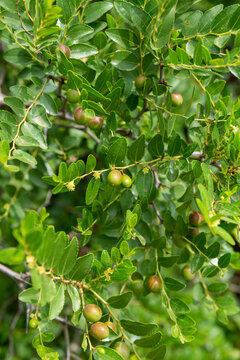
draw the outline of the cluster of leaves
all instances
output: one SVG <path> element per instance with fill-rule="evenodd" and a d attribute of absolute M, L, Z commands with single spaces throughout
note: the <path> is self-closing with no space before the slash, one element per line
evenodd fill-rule
<path fill-rule="evenodd" d="M 42 0 L 28 1 L 0 0 L 0 30 L 2 51 L 0 85 L 0 138 L 1 210 L 0 217 L 1 241 L 0 262 L 13 267 L 18 272 L 29 271 L 30 286 L 19 293 L 19 300 L 29 306 L 38 322 L 32 345 L 41 359 L 57 359 L 62 356 L 62 348 L 55 350 L 56 325 L 53 320 L 61 321 L 64 313 L 65 324 L 82 333 L 77 352 L 85 359 L 106 360 L 121 360 L 125 357 L 114 347 L 120 340 L 131 348 L 131 359 L 162 359 L 169 347 L 169 359 L 174 358 L 174 348 L 190 341 L 193 349 L 203 336 L 199 330 L 203 318 L 212 326 L 237 330 L 240 326 L 238 301 L 234 291 L 238 288 L 231 279 L 240 268 L 239 245 L 240 200 L 239 177 L 240 132 L 239 123 L 240 106 L 238 85 L 240 76 L 240 6 L 236 4 L 225 7 L 221 4 L 201 6 L 192 1 L 162 0 L 95 1 L 83 0 Z M 109 329 L 109 336 L 101 343 L 92 338 L 89 324 L 82 315 L 85 304 L 97 303 L 103 311 L 102 321 L 114 321 L 116 331 Z M 77 107 L 88 112 L 88 117 L 103 117 L 103 127 L 89 129 L 87 125 L 77 123 L 74 113 Z M 129 187 L 113 186 L 108 175 L 113 169 L 127 175 L 133 180 Z M 158 276 L 162 291 L 152 295 L 148 283 L 152 275 Z M 202 213 L 203 223 L 197 225 L 188 220 L 194 210 Z M 240 357 L 235 342 L 227 346 L 233 360 Z M 70 88 L 78 93 L 76 102 L 68 101 L 67 92 Z M 183 359 L 189 356 L 189 343 L 179 350 Z M 172 92 L 181 92 L 180 103 L 175 103 Z M 227 357 L 224 349 L 214 359 Z M 195 358 L 205 357 L 198 348 Z M 70 351 L 65 330 L 67 357 Z M 140 75 L 143 82 L 140 87 L 136 80 Z M 210 320 L 205 311 L 213 314 Z"/>

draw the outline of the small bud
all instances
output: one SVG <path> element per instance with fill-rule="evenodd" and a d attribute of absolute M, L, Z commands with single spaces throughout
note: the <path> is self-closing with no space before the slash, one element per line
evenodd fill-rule
<path fill-rule="evenodd" d="M 75 185 L 74 181 L 70 181 L 72 182 L 68 182 L 66 186 L 69 191 L 74 191 L 75 189 Z"/>

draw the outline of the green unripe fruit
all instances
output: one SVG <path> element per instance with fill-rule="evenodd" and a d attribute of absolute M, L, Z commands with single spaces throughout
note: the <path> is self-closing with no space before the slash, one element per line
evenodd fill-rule
<path fill-rule="evenodd" d="M 99 354 L 103 354 L 101 355 L 105 354 L 105 349 L 101 348 L 98 348 L 97 350 Z"/>
<path fill-rule="evenodd" d="M 132 183 L 132 179 L 127 175 L 124 174 L 122 177 L 122 183 L 123 187 L 127 188 L 131 187 Z"/>
<path fill-rule="evenodd" d="M 105 324 L 115 332 L 116 332 L 116 328 L 113 322 L 109 321 L 105 322 Z"/>
<path fill-rule="evenodd" d="M 190 223 L 194 226 L 198 226 L 198 227 L 202 225 L 204 223 L 204 219 L 201 213 L 196 211 L 195 211 L 191 213 L 189 217 Z"/>
<path fill-rule="evenodd" d="M 88 120 L 89 120 L 85 113 L 84 112 L 81 107 L 77 107 L 75 110 L 74 115 L 75 121 L 79 124 L 83 125 L 87 124 Z"/>
<path fill-rule="evenodd" d="M 139 279 L 140 280 L 136 280 L 132 281 L 132 289 L 135 294 L 140 295 L 143 293 L 144 288 L 143 281 Z"/>
<path fill-rule="evenodd" d="M 99 322 L 92 324 L 91 326 L 91 330 L 90 328 L 91 334 L 94 338 L 98 340 L 102 340 L 108 337 L 109 335 L 109 331 L 108 327 L 105 323 Z"/>
<path fill-rule="evenodd" d="M 29 323 L 29 327 L 33 329 L 36 329 L 38 326 L 38 320 L 35 318 L 31 318 L 33 319 L 30 319 Z"/>
<path fill-rule="evenodd" d="M 68 59 L 71 55 L 71 51 L 69 47 L 65 45 L 61 44 L 56 48 L 56 51 L 61 51 Z"/>
<path fill-rule="evenodd" d="M 79 100 L 79 94 L 77 90 L 72 89 L 68 89 L 67 92 L 67 100 L 71 103 L 77 103 Z"/>
<path fill-rule="evenodd" d="M 154 293 L 157 293 L 161 291 L 162 286 L 162 282 L 160 278 L 156 276 L 151 276 L 148 281 L 148 286 L 150 291 Z"/>
<path fill-rule="evenodd" d="M 191 235 L 194 237 L 198 235 L 199 233 L 199 229 L 198 228 L 194 228 L 190 230 Z"/>
<path fill-rule="evenodd" d="M 83 314 L 86 320 L 90 322 L 96 322 L 100 320 L 102 316 L 102 311 L 100 307 L 95 304 L 90 304 L 86 305 L 83 311 Z"/>
<path fill-rule="evenodd" d="M 130 350 L 127 344 L 123 342 L 116 342 L 114 346 L 114 350 L 126 360 L 129 359 L 130 351 Z"/>
<path fill-rule="evenodd" d="M 182 104 L 183 102 L 183 98 L 181 94 L 176 92 L 174 92 L 171 94 L 172 100 L 172 104 L 176 106 L 178 106 Z"/>
<path fill-rule="evenodd" d="M 143 75 L 138 76 L 135 80 L 135 85 L 138 90 L 144 89 L 142 88 L 144 87 L 147 77 Z"/>
<path fill-rule="evenodd" d="M 184 267 L 183 271 L 183 275 L 186 280 L 189 281 L 193 279 L 195 275 L 191 273 L 191 269 L 189 265 L 188 265 Z"/>
<path fill-rule="evenodd" d="M 103 119 L 102 117 L 94 116 L 96 117 L 91 118 L 88 123 L 89 128 L 94 129 L 92 130 L 101 129 L 103 124 Z"/>
<path fill-rule="evenodd" d="M 122 182 L 122 175 L 120 171 L 118 170 L 112 170 L 108 175 L 107 177 L 108 183 L 112 185 L 113 186 L 119 186 Z"/>

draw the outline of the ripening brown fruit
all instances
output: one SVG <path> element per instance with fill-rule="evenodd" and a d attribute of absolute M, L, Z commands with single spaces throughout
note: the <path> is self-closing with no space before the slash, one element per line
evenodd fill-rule
<path fill-rule="evenodd" d="M 122 175 L 120 171 L 118 170 L 112 170 L 108 175 L 107 177 L 108 183 L 112 185 L 113 186 L 119 186 L 122 182 Z"/>
<path fill-rule="evenodd" d="M 56 51 L 60 51 L 68 58 L 70 58 L 71 55 L 71 51 L 69 47 L 65 45 L 61 44 L 56 48 Z"/>
<path fill-rule="evenodd" d="M 183 271 L 183 275 L 186 280 L 189 281 L 193 279 L 195 275 L 191 273 L 191 267 L 188 265 L 184 267 Z"/>
<path fill-rule="evenodd" d="M 86 320 L 90 322 L 96 322 L 100 320 L 102 316 L 102 311 L 100 307 L 95 304 L 90 304 L 86 305 L 83 311 L 83 314 Z"/>
<path fill-rule="evenodd" d="M 74 114 L 74 118 L 77 123 L 82 125 L 86 125 L 87 124 L 89 119 L 84 112 L 81 107 L 77 107 L 75 110 Z"/>
<path fill-rule="evenodd" d="M 162 282 L 160 278 L 156 276 L 151 276 L 148 281 L 148 286 L 150 291 L 154 293 L 157 293 L 161 291 L 162 286 Z"/>
<path fill-rule="evenodd" d="M 172 104 L 176 106 L 178 106 L 182 104 L 183 102 L 183 98 L 181 94 L 177 92 L 173 92 L 171 95 L 172 99 Z"/>
<path fill-rule="evenodd" d="M 113 322 L 109 321 L 105 322 L 105 324 L 115 332 L 116 332 L 116 328 Z"/>
<path fill-rule="evenodd" d="M 202 225 L 204 223 L 204 219 L 201 213 L 197 211 L 195 211 L 191 213 L 189 217 L 190 223 L 194 226 L 198 226 L 198 227 Z"/>
<path fill-rule="evenodd" d="M 127 175 L 125 173 L 122 177 L 122 183 L 123 187 L 127 188 L 131 187 L 132 183 L 132 179 Z"/>
<path fill-rule="evenodd" d="M 88 123 L 89 128 L 90 128 L 94 130 L 101 129 L 103 124 L 103 118 L 101 117 L 96 116 L 92 118 L 91 118 Z"/>
<path fill-rule="evenodd" d="M 79 94 L 77 90 L 73 89 L 68 89 L 66 94 L 67 98 L 67 100 L 71 103 L 77 103 L 79 100 Z"/>
<path fill-rule="evenodd" d="M 129 359 L 130 351 L 130 350 L 127 344 L 123 342 L 116 342 L 114 346 L 114 350 L 126 360 Z"/>
<path fill-rule="evenodd" d="M 90 332 L 91 330 L 91 334 L 95 339 L 99 340 L 102 340 L 108 337 L 109 335 L 109 331 L 108 327 L 105 323 L 99 322 L 92 324 L 91 327 Z"/>
<path fill-rule="evenodd" d="M 147 77 L 143 75 L 138 76 L 135 80 L 135 85 L 138 90 L 144 89 L 142 88 L 144 87 Z"/>
<path fill-rule="evenodd" d="M 194 228 L 190 230 L 191 235 L 194 237 L 198 235 L 199 233 L 199 229 L 198 228 Z"/>

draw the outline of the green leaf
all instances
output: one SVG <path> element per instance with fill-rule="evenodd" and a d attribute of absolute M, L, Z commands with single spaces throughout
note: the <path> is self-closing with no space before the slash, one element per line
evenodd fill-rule
<path fill-rule="evenodd" d="M 168 143 L 168 154 L 173 157 L 174 156 L 178 155 L 180 151 L 181 147 L 181 139 L 179 135 L 177 134 L 175 134 L 175 135 L 171 137 Z"/>
<path fill-rule="evenodd" d="M 84 20 L 86 24 L 91 23 L 97 20 L 98 19 L 107 12 L 113 7 L 112 3 L 107 1 L 100 1 L 102 2 L 98 2 L 90 4 L 87 6 L 84 12 Z"/>
<path fill-rule="evenodd" d="M 40 358 L 43 360 L 49 359 L 50 360 L 59 360 L 59 355 L 54 349 L 47 347 L 43 345 L 38 345 L 36 350 Z"/>
<path fill-rule="evenodd" d="M 155 347 L 160 341 L 162 336 L 161 332 L 157 332 L 152 335 L 147 336 L 140 339 L 135 340 L 134 343 L 137 346 L 145 348 Z"/>
<path fill-rule="evenodd" d="M 9 147 L 9 143 L 5 140 L 0 142 L 0 162 L 4 164 L 7 162 L 10 148 Z"/>
<path fill-rule="evenodd" d="M 170 301 L 171 307 L 174 313 L 179 314 L 183 314 L 188 313 L 190 312 L 190 308 L 181 300 L 178 298 L 172 298 Z"/>
<path fill-rule="evenodd" d="M 219 267 L 224 268 L 228 267 L 229 264 L 231 259 L 231 254 L 229 253 L 227 253 L 223 255 L 219 258 L 218 263 Z"/>
<path fill-rule="evenodd" d="M 179 257 L 179 256 L 174 255 L 176 256 L 162 256 L 158 258 L 158 261 L 159 265 L 167 268 L 172 266 L 178 261 Z"/>
<path fill-rule="evenodd" d="M 106 33 L 108 37 L 119 45 L 124 48 L 136 49 L 138 45 L 139 42 L 137 37 L 134 32 L 128 29 L 121 29 L 113 28 L 115 29 L 110 29 L 106 30 Z"/>
<path fill-rule="evenodd" d="M 71 300 L 72 304 L 73 311 L 76 312 L 80 309 L 81 304 L 79 290 L 75 287 L 70 284 L 67 284 L 67 291 Z"/>
<path fill-rule="evenodd" d="M 45 93 L 41 95 L 40 99 L 40 103 L 45 109 L 49 114 L 55 116 L 57 114 L 58 110 L 57 106 L 55 102 L 52 97 L 48 94 L 45 94 Z"/>
<path fill-rule="evenodd" d="M 86 166 L 86 172 L 87 174 L 92 172 L 96 166 L 96 158 L 91 154 L 89 154 L 87 159 Z"/>
<path fill-rule="evenodd" d="M 23 117 L 24 117 L 25 113 L 25 106 L 23 102 L 19 98 L 13 97 L 6 97 L 5 96 L 4 101 L 18 116 Z"/>
<path fill-rule="evenodd" d="M 119 295 L 110 297 L 107 301 L 110 306 L 116 309 L 120 309 L 126 307 L 130 301 L 133 293 L 130 291 Z"/>
<path fill-rule="evenodd" d="M 150 171 L 146 173 L 143 172 L 143 170 L 140 170 L 137 174 L 135 182 L 138 194 L 140 198 L 142 198 L 146 196 L 150 196 L 151 191 L 154 183 L 154 180 L 152 172 Z"/>
<path fill-rule="evenodd" d="M 147 359 L 155 360 L 162 359 L 160 360 L 164 359 L 166 352 L 166 345 L 162 345 L 154 349 L 150 352 L 147 355 Z"/>
<path fill-rule="evenodd" d="M 36 290 L 32 288 L 29 288 L 21 292 L 18 296 L 19 300 L 23 302 L 36 305 L 38 303 L 39 297 L 39 292 Z"/>
<path fill-rule="evenodd" d="M 231 245 L 235 245 L 235 242 L 233 238 L 226 230 L 219 226 L 215 226 L 217 227 L 212 228 L 213 233 L 220 236 L 225 240 Z"/>
<path fill-rule="evenodd" d="M 33 339 L 32 344 L 34 348 L 37 348 L 41 343 L 42 342 L 46 343 L 51 342 L 55 339 L 55 335 L 52 332 L 48 331 L 44 331 L 46 332 L 41 332 L 41 334 L 37 334 Z"/>
<path fill-rule="evenodd" d="M 177 321 L 178 325 L 182 328 L 186 328 L 190 327 L 195 326 L 196 323 L 195 322 L 192 318 L 186 315 L 181 315 L 177 317 Z"/>
<path fill-rule="evenodd" d="M 133 334 L 139 336 L 144 336 L 152 333 L 158 329 L 158 326 L 154 324 L 147 323 L 143 323 L 130 320 L 121 320 L 121 325 L 124 329 L 125 330 L 131 334 Z"/>
<path fill-rule="evenodd" d="M 167 277 L 164 280 L 164 285 L 170 290 L 175 291 L 179 291 L 186 287 L 186 285 L 179 281 L 173 278 Z"/>
<path fill-rule="evenodd" d="M 84 24 L 73 24 L 72 26 L 68 27 L 67 32 L 67 37 L 72 41 L 81 39 L 83 36 L 88 35 L 94 32 L 94 29 L 88 25 Z"/>
<path fill-rule="evenodd" d="M 175 18 L 175 9 L 173 6 L 172 8 L 163 19 L 162 23 L 158 29 L 157 35 L 156 38 L 157 38 L 156 45 L 157 49 L 158 49 L 164 46 L 168 43 L 173 26 Z"/>
<path fill-rule="evenodd" d="M 220 250 L 220 246 L 219 242 L 214 242 L 214 243 L 210 245 L 207 249 L 205 253 L 208 258 L 216 258 L 218 255 Z"/>
<path fill-rule="evenodd" d="M 137 57 L 131 52 L 126 50 L 124 51 L 116 51 L 111 59 L 111 62 L 114 67 L 115 67 L 119 70 L 126 71 L 132 71 L 137 68 L 138 64 L 138 60 Z"/>
<path fill-rule="evenodd" d="M 71 45 L 70 49 L 71 51 L 71 58 L 76 59 L 81 59 L 92 55 L 96 55 L 98 53 L 98 49 L 95 47 L 94 46 L 82 43 L 78 43 L 78 44 Z"/>
<path fill-rule="evenodd" d="M 156 134 L 150 141 L 148 145 L 148 150 L 150 154 L 151 154 L 153 158 L 158 158 L 164 155 L 164 146 L 163 142 L 162 137 L 160 134 Z"/>
<path fill-rule="evenodd" d="M 109 254 L 107 250 L 103 250 L 101 254 L 101 262 L 105 269 L 107 269 L 111 267 L 112 266 L 112 262 Z"/>
<path fill-rule="evenodd" d="M 29 118 L 30 116 L 31 122 L 32 122 L 39 126 L 49 128 L 51 127 L 51 123 L 48 118 L 46 112 L 45 108 L 41 105 L 35 105 L 30 111 Z"/>
<path fill-rule="evenodd" d="M 0 251 L 0 262 L 5 263 L 3 264 L 14 265 L 20 264 L 24 261 L 25 257 L 23 250 L 18 247 L 10 247 Z"/>
<path fill-rule="evenodd" d="M 36 165 L 37 163 L 36 159 L 31 155 L 24 151 L 20 150 L 14 150 L 12 154 L 11 160 L 12 159 L 16 159 L 23 162 L 28 164 L 32 166 Z"/>
<path fill-rule="evenodd" d="M 57 0 L 56 2 L 57 6 L 61 8 L 62 10 L 62 14 L 61 21 L 65 24 L 67 24 L 69 20 L 72 15 L 73 10 L 73 6 L 72 6 L 70 1 L 67 1 L 67 2 L 63 0 Z"/>
<path fill-rule="evenodd" d="M 145 135 L 142 135 L 132 143 L 128 149 L 127 155 L 129 160 L 132 162 L 137 162 L 141 160 L 144 155 L 145 149 Z"/>
<path fill-rule="evenodd" d="M 204 260 L 203 256 L 199 254 L 195 254 L 193 258 L 192 257 L 191 266 L 191 273 L 194 273 L 201 269 L 201 268 L 203 265 L 205 260 Z"/>
<path fill-rule="evenodd" d="M 118 165 L 122 165 L 123 162 L 125 158 L 127 150 L 127 142 L 125 138 L 119 138 L 110 146 L 107 155 L 107 160 L 109 164 L 114 166 Z"/>
<path fill-rule="evenodd" d="M 97 197 L 101 181 L 100 180 L 93 177 L 90 181 L 87 187 L 86 194 L 86 205 L 88 205 L 92 204 L 96 197 Z"/>
<path fill-rule="evenodd" d="M 75 266 L 73 268 L 69 274 L 67 274 L 67 278 L 74 280 L 78 280 L 79 281 L 83 280 L 86 275 L 90 272 L 92 266 L 93 260 L 93 255 L 94 254 L 90 253 L 77 259 Z"/>
<path fill-rule="evenodd" d="M 75 237 L 73 237 L 68 246 L 64 249 L 64 253 L 59 261 L 58 267 L 57 269 L 57 273 L 63 276 L 64 275 L 70 272 L 76 263 L 77 256 L 78 252 L 78 239 Z"/>
<path fill-rule="evenodd" d="M 228 286 L 226 283 L 220 282 L 215 282 L 208 285 L 208 290 L 212 293 L 217 294 L 225 292 L 227 290 Z"/>
<path fill-rule="evenodd" d="M 28 136 L 34 138 L 35 142 L 36 140 L 37 142 L 42 149 L 47 149 L 47 145 L 44 137 L 40 129 L 34 125 L 31 124 L 27 122 L 26 122 L 22 125 L 21 130 L 23 134 L 23 135 Z"/>
<path fill-rule="evenodd" d="M 64 305 L 65 298 L 64 291 L 65 293 L 64 285 L 61 284 L 58 289 L 56 294 L 52 301 L 50 303 L 49 316 L 49 320 L 53 320 L 55 318 L 60 314 L 62 310 Z"/>
<path fill-rule="evenodd" d="M 52 278 L 49 276 L 44 275 L 46 274 L 41 274 L 40 276 L 41 286 L 40 284 L 41 292 L 41 305 L 43 306 L 52 301 L 56 294 L 56 285 Z"/>

